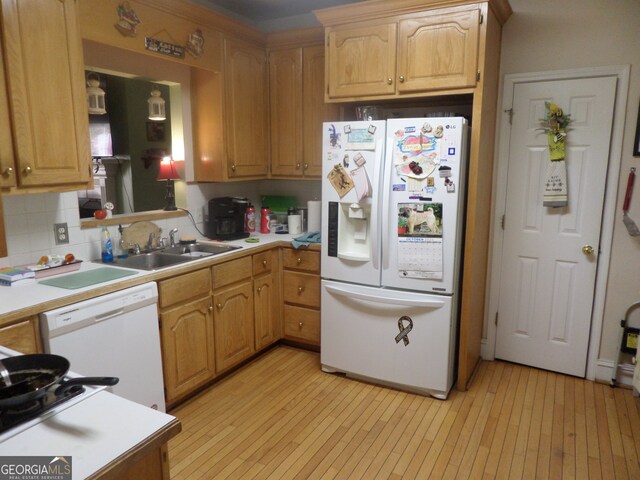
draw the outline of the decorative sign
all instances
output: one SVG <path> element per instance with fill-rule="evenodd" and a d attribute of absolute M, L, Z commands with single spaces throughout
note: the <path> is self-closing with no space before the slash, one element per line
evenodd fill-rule
<path fill-rule="evenodd" d="M 114 26 L 123 36 L 134 37 L 137 35 L 136 27 L 142 22 L 134 10 L 130 5 L 128 1 L 124 1 L 116 8 L 119 19 L 118 21 Z"/>
<path fill-rule="evenodd" d="M 200 29 L 196 29 L 193 33 L 189 35 L 186 45 L 186 50 L 195 58 L 199 57 L 203 53 L 204 39 L 203 33 Z"/>
<path fill-rule="evenodd" d="M 184 54 L 185 48 L 182 46 L 173 44 L 152 38 L 153 37 L 145 37 L 145 48 L 150 51 L 166 55 L 177 58 L 184 58 Z"/>

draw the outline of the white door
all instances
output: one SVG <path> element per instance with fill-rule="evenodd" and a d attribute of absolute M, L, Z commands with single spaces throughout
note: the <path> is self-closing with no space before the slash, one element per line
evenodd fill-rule
<path fill-rule="evenodd" d="M 616 77 L 593 78 L 522 83 L 515 86 L 512 107 L 512 125 L 509 148 L 509 160 L 496 345 L 497 358 L 578 376 L 585 376 L 598 253 L 616 86 Z M 568 207 L 552 208 L 543 206 L 543 190 L 549 153 L 546 134 L 540 130 L 540 121 L 545 115 L 545 101 L 552 101 L 571 116 L 566 147 Z"/>

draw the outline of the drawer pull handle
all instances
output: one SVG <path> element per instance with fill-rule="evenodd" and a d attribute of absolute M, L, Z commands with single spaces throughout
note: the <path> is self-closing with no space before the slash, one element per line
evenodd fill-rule
<path fill-rule="evenodd" d="M 299 286 L 298 289 L 298 294 L 302 294 L 302 293 L 304 289 L 302 286 Z"/>
<path fill-rule="evenodd" d="M 299 256 L 297 259 L 297 263 L 299 266 L 302 262 L 302 260 Z"/>

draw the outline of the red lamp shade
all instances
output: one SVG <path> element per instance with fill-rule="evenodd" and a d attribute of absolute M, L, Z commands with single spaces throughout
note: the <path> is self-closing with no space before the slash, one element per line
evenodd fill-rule
<path fill-rule="evenodd" d="M 175 163 L 170 157 L 166 157 L 161 160 L 157 180 L 171 180 L 180 179 L 180 176 L 178 175 Z"/>

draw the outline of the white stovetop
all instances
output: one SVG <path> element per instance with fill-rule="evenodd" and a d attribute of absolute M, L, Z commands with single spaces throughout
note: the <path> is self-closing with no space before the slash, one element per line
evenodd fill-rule
<path fill-rule="evenodd" d="M 54 300 L 97 289 L 109 285 L 117 284 L 119 282 L 137 277 L 141 279 L 157 272 L 151 272 L 129 269 L 124 270 L 136 271 L 136 275 L 77 289 L 70 290 L 57 287 L 44 285 L 32 280 L 17 283 L 11 286 L 0 286 L 0 315 L 7 314 L 11 312 Z M 300 235 L 262 234 L 255 234 L 260 241 L 256 243 L 248 243 L 243 240 L 239 240 L 224 242 L 226 244 L 240 246 L 245 251 L 279 241 L 289 241 Z M 88 261 L 82 261 L 80 272 L 104 267 L 105 265 Z M 171 269 L 180 267 L 176 265 L 162 270 L 163 272 L 170 273 Z M 202 259 L 196 260 L 190 263 L 205 262 L 209 257 L 203 257 Z M 216 255 L 217 259 L 232 252 Z M 112 268 L 123 268 L 113 265 L 108 265 Z M 206 243 L 206 240 L 198 240 Z"/>

